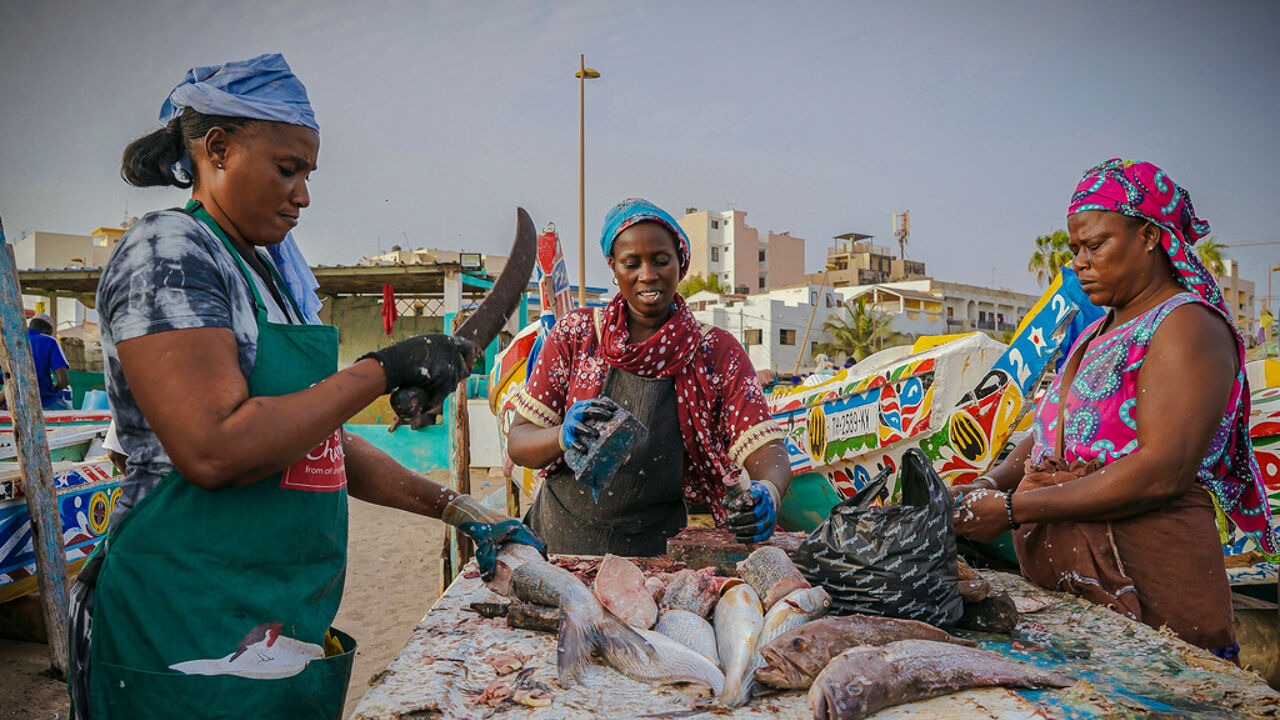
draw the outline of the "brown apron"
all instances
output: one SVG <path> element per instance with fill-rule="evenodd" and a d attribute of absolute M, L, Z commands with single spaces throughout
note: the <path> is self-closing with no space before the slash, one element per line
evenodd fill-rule
<path fill-rule="evenodd" d="M 598 555 L 609 553 L 626 556 L 654 556 L 666 554 L 666 540 L 680 531 L 688 522 L 683 496 L 684 447 L 677 416 L 673 378 L 649 379 L 611 368 L 602 391 L 648 428 L 647 444 L 637 449 L 595 500 L 590 489 L 577 481 L 567 466 L 546 478 L 524 521 L 546 542 L 550 553 Z"/>

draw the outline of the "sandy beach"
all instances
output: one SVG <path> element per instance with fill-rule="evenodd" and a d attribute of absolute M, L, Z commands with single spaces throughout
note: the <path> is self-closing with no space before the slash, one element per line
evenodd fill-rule
<path fill-rule="evenodd" d="M 394 658 L 439 594 L 440 554 L 444 526 L 440 521 L 352 500 L 350 507 L 349 567 L 345 593 L 335 624 L 358 640 L 359 647 L 348 693 L 345 716 L 349 716 L 372 679 Z M 41 644 L 0 639 L 0 668 L 4 668 L 0 688 L 0 719 L 65 720 L 69 717 L 69 706 L 64 683 L 49 676 L 48 648 Z M 473 473 L 473 482 L 481 494 L 488 486 L 483 471 Z"/>

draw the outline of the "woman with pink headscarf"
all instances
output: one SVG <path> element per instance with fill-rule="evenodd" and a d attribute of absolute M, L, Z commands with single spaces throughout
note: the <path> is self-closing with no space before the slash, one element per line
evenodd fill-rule
<path fill-rule="evenodd" d="M 1087 171 L 1074 193 L 1068 214 L 1072 266 L 1092 303 L 1110 310 L 1084 332 L 1035 411 L 1033 433 L 1000 465 L 968 486 L 957 487 L 956 533 L 985 542 L 1011 528 L 1022 572 L 1039 585 L 1079 595 L 1155 627 L 1167 626 L 1185 640 L 1238 662 L 1230 592 L 1216 520 L 1215 505 L 1269 557 L 1279 552 L 1265 490 L 1248 438 L 1249 397 L 1244 365 L 1244 343 L 1216 284 L 1190 247 L 1210 229 L 1194 212 L 1188 193 L 1153 164 L 1113 159 Z"/>

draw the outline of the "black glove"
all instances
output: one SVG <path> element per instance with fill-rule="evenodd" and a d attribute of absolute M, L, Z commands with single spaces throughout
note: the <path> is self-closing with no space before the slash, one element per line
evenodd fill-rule
<path fill-rule="evenodd" d="M 382 367 L 387 379 L 386 393 L 399 389 L 392 399 L 393 409 L 400 418 L 411 423 L 434 414 L 447 396 L 455 390 L 461 378 L 467 376 L 475 354 L 473 346 L 468 341 L 438 333 L 412 337 L 388 347 L 365 354 L 360 359 L 371 358 L 377 360 Z"/>

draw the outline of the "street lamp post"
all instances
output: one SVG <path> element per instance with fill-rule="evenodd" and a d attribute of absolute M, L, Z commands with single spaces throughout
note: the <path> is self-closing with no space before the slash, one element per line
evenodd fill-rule
<path fill-rule="evenodd" d="M 579 282 L 578 307 L 586 307 L 585 278 L 585 80 L 600 77 L 600 73 L 594 69 L 585 66 L 585 55 L 580 53 L 580 67 L 574 76 L 580 80 L 579 147 L 580 155 L 579 174 Z"/>

